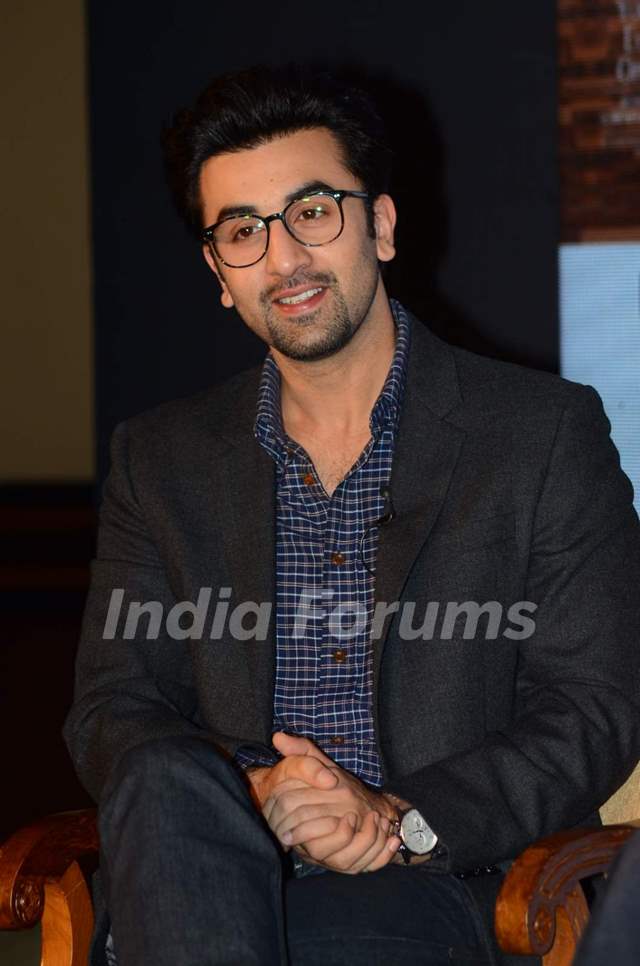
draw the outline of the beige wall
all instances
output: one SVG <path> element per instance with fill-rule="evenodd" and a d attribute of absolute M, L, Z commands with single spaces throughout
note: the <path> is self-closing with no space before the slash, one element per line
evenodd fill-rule
<path fill-rule="evenodd" d="M 85 480 L 93 477 L 93 379 L 89 233 L 88 166 L 84 5 L 82 0 L 34 0 L 25 4 L 12 0 L 3 3 L 0 31 L 0 480 Z"/>

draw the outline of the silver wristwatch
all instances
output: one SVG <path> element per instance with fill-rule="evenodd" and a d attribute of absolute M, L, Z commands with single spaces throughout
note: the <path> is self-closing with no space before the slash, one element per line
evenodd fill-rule
<path fill-rule="evenodd" d="M 404 810 L 398 809 L 398 817 L 390 829 L 390 834 L 398 835 L 402 841 L 398 850 L 406 864 L 409 864 L 413 855 L 424 855 L 433 852 L 438 842 L 438 837 L 428 824 L 420 812 L 415 808 Z"/>

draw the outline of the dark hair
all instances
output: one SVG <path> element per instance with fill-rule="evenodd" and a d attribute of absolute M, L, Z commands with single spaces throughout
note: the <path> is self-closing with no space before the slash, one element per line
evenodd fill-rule
<path fill-rule="evenodd" d="M 340 145 L 345 165 L 373 198 L 388 190 L 391 171 L 391 153 L 387 145 L 383 123 L 370 97 L 359 88 L 340 81 L 335 76 L 303 67 L 291 65 L 277 68 L 261 66 L 223 75 L 213 80 L 199 96 L 193 107 L 181 110 L 162 136 L 166 173 L 175 204 L 190 230 L 200 239 L 203 228 L 200 189 L 200 171 L 204 162 L 215 155 L 257 147 L 279 136 L 302 130 L 323 127 L 331 131 Z"/>

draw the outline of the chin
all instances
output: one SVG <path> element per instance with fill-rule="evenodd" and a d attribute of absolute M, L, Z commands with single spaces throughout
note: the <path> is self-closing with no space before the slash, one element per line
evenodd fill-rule
<path fill-rule="evenodd" d="M 307 348 L 280 350 L 281 354 L 286 356 L 291 359 L 297 361 L 317 361 L 328 358 L 340 351 L 340 348 L 335 348 L 309 347 Z"/>
<path fill-rule="evenodd" d="M 348 332 L 333 338 L 320 338 L 306 344 L 302 342 L 294 343 L 288 339 L 275 338 L 272 342 L 272 346 L 283 355 L 291 359 L 299 361 L 318 361 L 333 356 L 342 350 L 349 342 L 354 333 Z"/>

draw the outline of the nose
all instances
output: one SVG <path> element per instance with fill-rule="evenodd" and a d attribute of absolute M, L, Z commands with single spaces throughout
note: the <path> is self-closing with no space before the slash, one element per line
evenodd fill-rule
<path fill-rule="evenodd" d="M 267 271 L 271 274 L 287 277 L 292 277 L 301 268 L 306 267 L 310 264 L 312 259 L 311 250 L 291 236 L 282 222 L 275 219 L 270 225 L 270 233 L 268 250 L 265 256 Z"/>

